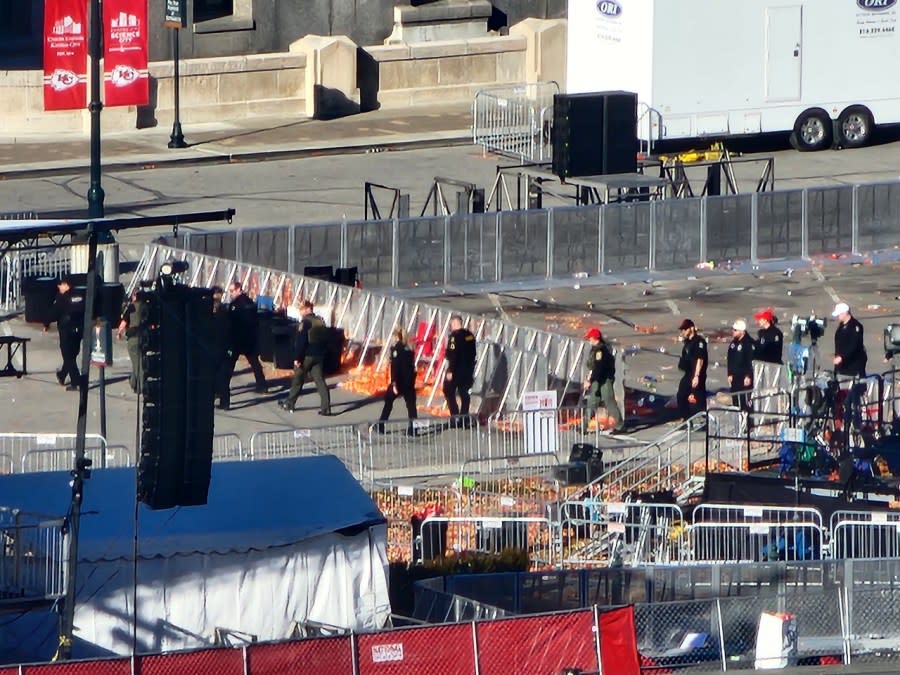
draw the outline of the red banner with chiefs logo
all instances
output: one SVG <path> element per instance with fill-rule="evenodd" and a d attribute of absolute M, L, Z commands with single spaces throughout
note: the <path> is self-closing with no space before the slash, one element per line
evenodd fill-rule
<path fill-rule="evenodd" d="M 104 105 L 111 106 L 146 105 L 149 99 L 147 0 L 103 0 L 104 42 Z"/>
<path fill-rule="evenodd" d="M 87 0 L 45 0 L 44 39 L 44 110 L 84 109 L 87 103 L 87 37 L 88 31 Z"/>

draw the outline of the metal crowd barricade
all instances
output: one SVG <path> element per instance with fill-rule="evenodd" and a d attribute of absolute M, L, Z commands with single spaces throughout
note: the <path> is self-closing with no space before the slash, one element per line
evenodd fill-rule
<path fill-rule="evenodd" d="M 250 441 L 250 459 L 257 460 L 291 457 L 326 455 L 336 455 L 357 480 L 363 480 L 364 475 L 361 458 L 361 445 L 358 429 L 352 425 L 335 425 L 318 427 L 294 428 L 257 432 L 252 435 Z"/>
<path fill-rule="evenodd" d="M 460 465 L 469 459 L 482 459 L 482 428 L 475 417 L 459 417 L 453 418 L 424 418 L 416 420 L 391 420 L 366 424 L 365 446 L 362 450 L 361 461 L 363 474 L 367 480 L 375 482 L 389 478 L 423 478 L 456 475 Z"/>
<path fill-rule="evenodd" d="M 546 408 L 534 410 L 521 410 L 501 411 L 491 416 L 488 421 L 491 432 L 488 438 L 489 456 L 494 457 L 522 456 L 534 453 L 553 453 L 562 458 L 568 459 L 568 455 L 575 444 L 586 443 L 596 446 L 600 445 L 600 429 L 598 425 L 585 419 L 585 408 L 566 406 L 557 408 Z"/>
<path fill-rule="evenodd" d="M 62 597 L 65 592 L 65 537 L 63 533 L 64 519 L 22 512 L 17 509 L 0 507 L 0 595 L 25 599 L 53 599 Z"/>
<path fill-rule="evenodd" d="M 465 461 L 460 469 L 458 484 L 465 514 L 476 516 L 515 516 L 546 517 L 554 510 L 561 498 L 560 483 L 555 474 L 560 461 L 555 453 L 533 453 L 531 454 L 471 460 Z"/>
<path fill-rule="evenodd" d="M 242 460 L 246 459 L 244 453 L 241 439 L 239 435 L 235 433 L 228 433 L 226 434 L 218 434 L 213 437 L 213 461 L 225 461 Z"/>
<path fill-rule="evenodd" d="M 352 287 L 291 274 L 249 264 L 213 258 L 202 254 L 156 245 L 146 247 L 139 270 L 141 278 L 152 278 L 163 261 L 173 258 L 189 262 L 188 282 L 195 285 L 226 285 L 232 280 L 240 280 L 251 296 L 266 295 L 274 297 L 276 309 L 296 308 L 302 298 L 311 300 L 329 325 L 342 327 L 350 344 L 344 362 L 351 366 L 378 368 L 386 363 L 385 347 L 394 328 L 403 326 L 413 335 L 429 336 L 416 346 L 417 363 L 425 368 L 425 383 L 440 383 L 444 366 L 442 347 L 449 333 L 449 320 L 455 311 L 409 300 L 398 299 Z M 473 398 L 476 403 L 490 400 L 492 409 L 518 408 L 525 392 L 546 387 L 550 381 L 560 394 L 581 389 L 584 342 L 576 337 L 520 326 L 510 322 L 462 314 L 462 318 L 479 342 L 479 358 L 476 368 Z M 433 403 L 439 388 L 434 386 L 429 404 Z"/>
<path fill-rule="evenodd" d="M 27 451 L 23 457 L 21 467 L 22 473 L 29 473 L 51 471 L 68 471 L 73 468 L 75 459 L 75 447 L 68 448 L 38 449 Z M 85 457 L 92 462 L 91 469 L 116 468 L 134 466 L 134 459 L 129 449 L 123 445 L 109 445 L 111 446 L 85 447 Z"/>
<path fill-rule="evenodd" d="M 521 159 L 527 162 L 542 163 L 550 162 L 552 158 L 552 148 L 550 133 L 553 121 L 553 97 L 560 92 L 557 82 L 540 82 L 497 86 L 480 89 L 475 94 L 473 105 L 473 143 L 482 146 L 485 150 Z"/>
<path fill-rule="evenodd" d="M 28 433 L 11 432 L 7 433 L 0 433 L 0 455 L 5 455 L 11 459 L 13 471 L 22 466 L 26 454 L 33 450 L 67 450 L 75 446 L 76 434 L 68 433 Z M 106 448 L 106 440 L 98 434 L 86 434 L 85 439 L 86 447 Z"/>
<path fill-rule="evenodd" d="M 676 504 L 645 502 L 606 502 L 595 497 L 589 497 L 580 501 L 568 501 L 560 508 L 559 539 L 558 548 L 561 553 L 563 566 L 603 565 L 616 566 L 662 565 L 682 563 L 687 553 L 684 516 L 680 507 Z"/>
<path fill-rule="evenodd" d="M 858 559 L 862 558 L 887 559 L 900 557 L 900 513 L 890 512 L 869 512 L 837 511 L 832 515 L 830 523 L 830 557 L 834 559 Z"/>
<path fill-rule="evenodd" d="M 807 507 L 783 507 L 756 505 L 701 504 L 695 507 L 688 531 L 690 562 L 723 563 L 777 561 L 798 561 L 822 559 L 825 548 L 824 533 L 821 514 L 815 509 Z"/>
<path fill-rule="evenodd" d="M 533 517 L 443 517 L 431 516 L 422 521 L 422 529 L 436 527 L 439 532 L 443 530 L 447 534 L 439 536 L 445 538 L 444 555 L 448 552 L 458 553 L 475 552 L 497 554 L 510 549 L 522 551 L 527 554 L 530 567 L 534 570 L 550 568 L 555 564 L 553 530 L 549 519 Z"/>

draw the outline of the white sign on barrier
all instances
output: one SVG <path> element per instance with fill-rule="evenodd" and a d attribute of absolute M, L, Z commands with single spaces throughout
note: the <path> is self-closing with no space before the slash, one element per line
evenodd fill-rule
<path fill-rule="evenodd" d="M 524 413 L 524 449 L 526 453 L 557 453 L 559 449 L 557 410 L 557 393 L 554 389 L 550 391 L 524 392 L 523 396 L 522 409 Z"/>

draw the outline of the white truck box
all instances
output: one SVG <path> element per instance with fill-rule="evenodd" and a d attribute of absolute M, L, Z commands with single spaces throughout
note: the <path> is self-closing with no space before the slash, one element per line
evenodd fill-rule
<path fill-rule="evenodd" d="M 855 147 L 869 142 L 875 124 L 900 123 L 900 78 L 892 71 L 900 59 L 900 31 L 898 27 L 899 0 L 568 0 L 567 93 L 620 90 L 637 92 L 639 104 L 639 136 L 645 141 L 789 132 L 797 148 L 811 150 L 837 145 Z"/>

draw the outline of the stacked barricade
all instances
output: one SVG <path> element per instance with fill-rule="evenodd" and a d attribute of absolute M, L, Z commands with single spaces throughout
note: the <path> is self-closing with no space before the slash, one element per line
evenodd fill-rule
<path fill-rule="evenodd" d="M 67 550 L 64 532 L 64 519 L 22 512 L 17 509 L 0 507 L 0 597 L 26 599 L 44 599 L 48 600 L 61 598 L 65 592 L 65 561 Z"/>
<path fill-rule="evenodd" d="M 552 568 L 556 563 L 552 524 L 548 518 L 514 517 L 486 517 L 482 516 L 462 517 L 446 517 L 432 516 L 425 519 L 422 524 L 422 533 L 437 527 L 442 540 L 446 538 L 446 551 L 455 555 L 469 552 L 501 555 L 508 551 L 515 551 L 526 555 L 530 567 L 535 570 Z"/>
<path fill-rule="evenodd" d="M 473 105 L 473 144 L 482 145 L 485 150 L 535 163 L 546 163 L 552 160 L 552 146 L 550 138 L 550 131 L 553 121 L 553 96 L 559 93 L 559 85 L 553 81 L 489 87 L 478 90 L 475 95 Z"/>

